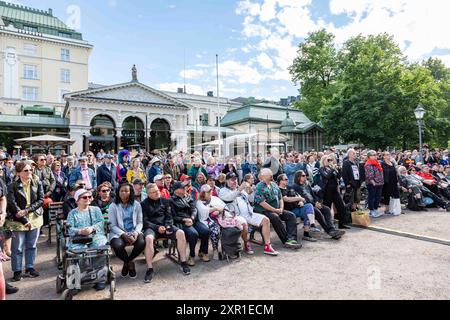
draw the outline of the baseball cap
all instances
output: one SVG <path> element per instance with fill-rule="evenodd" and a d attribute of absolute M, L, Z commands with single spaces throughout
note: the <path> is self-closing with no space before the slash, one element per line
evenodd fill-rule
<path fill-rule="evenodd" d="M 192 180 L 192 177 L 191 177 L 187 175 L 183 174 L 180 178 L 180 181 Z"/>
<path fill-rule="evenodd" d="M 226 174 L 226 178 L 227 180 L 230 179 L 237 178 L 236 174 L 234 172 L 230 172 Z"/>
<path fill-rule="evenodd" d="M 106 154 L 106 156 L 105 154 L 103 158 L 108 159 L 113 159 L 114 158 L 113 155 L 109 154 Z"/>
<path fill-rule="evenodd" d="M 205 184 L 200 188 L 200 192 L 207 192 L 211 191 L 211 187 L 207 184 Z"/>
<path fill-rule="evenodd" d="M 163 180 L 164 178 L 164 176 L 162 175 L 158 175 L 154 177 L 153 182 L 160 181 L 158 180 Z"/>
<path fill-rule="evenodd" d="M 174 190 L 183 189 L 186 187 L 186 184 L 182 182 L 176 182 L 173 186 L 173 188 Z"/>
<path fill-rule="evenodd" d="M 88 161 L 88 158 L 85 156 L 81 156 L 83 157 L 79 157 L 78 161 Z"/>

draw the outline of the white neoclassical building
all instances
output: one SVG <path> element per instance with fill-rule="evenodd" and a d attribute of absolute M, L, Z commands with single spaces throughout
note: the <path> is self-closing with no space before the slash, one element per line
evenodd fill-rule
<path fill-rule="evenodd" d="M 78 152 L 89 150 L 96 151 L 100 149 L 111 150 L 116 152 L 122 148 L 137 149 L 175 149 L 187 151 L 188 144 L 187 115 L 193 107 L 162 92 L 149 87 L 141 83 L 135 77 L 131 82 L 70 93 L 64 96 L 67 102 L 65 113 L 69 113 L 70 125 L 70 137 L 76 141 L 72 151 Z"/>

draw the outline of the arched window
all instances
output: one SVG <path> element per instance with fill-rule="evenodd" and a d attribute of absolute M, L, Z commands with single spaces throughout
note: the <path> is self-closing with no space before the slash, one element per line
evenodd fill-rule
<path fill-rule="evenodd" d="M 151 150 L 158 149 L 162 150 L 166 149 L 166 151 L 170 151 L 172 147 L 171 143 L 170 134 L 170 125 L 166 120 L 162 119 L 157 119 L 152 122 L 151 129 L 150 148 Z"/>
<path fill-rule="evenodd" d="M 106 152 L 115 151 L 116 143 L 116 137 L 115 124 L 113 120 L 109 116 L 105 115 L 98 115 L 92 119 L 91 124 L 91 128 L 89 140 L 89 148 L 95 154 L 102 149 Z"/>
<path fill-rule="evenodd" d="M 143 122 L 140 118 L 136 117 L 127 117 L 123 123 L 122 140 L 122 147 L 128 149 L 135 149 L 137 150 L 145 148 L 145 126 Z"/>

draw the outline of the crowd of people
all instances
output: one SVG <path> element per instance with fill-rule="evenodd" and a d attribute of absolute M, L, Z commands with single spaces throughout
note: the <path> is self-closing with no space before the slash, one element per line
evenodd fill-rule
<path fill-rule="evenodd" d="M 300 250 L 303 241 L 318 242 L 322 233 L 335 240 L 339 240 L 352 223 L 351 212 L 367 208 L 371 217 L 375 218 L 391 213 L 392 203 L 403 201 L 410 210 L 425 211 L 427 207 L 434 206 L 450 211 L 450 163 L 448 150 L 427 150 L 423 155 L 416 151 L 386 152 L 362 149 L 351 149 L 341 152 L 332 147 L 322 152 L 289 152 L 281 154 L 275 147 L 266 154 L 234 156 L 224 161 L 210 154 L 174 152 L 131 153 L 123 149 L 117 154 L 106 153 L 102 150 L 96 154 L 90 152 L 80 155 L 63 153 L 58 156 L 40 153 L 29 156 L 25 150 L 20 156 L 0 150 L 0 223 L 1 231 L 0 261 L 11 261 L 12 281 L 21 281 L 23 277 L 34 278 L 40 276 L 35 267 L 38 241 L 49 222 L 48 206 L 53 202 L 63 202 L 64 215 L 70 226 L 69 237 L 92 236 L 92 246 L 99 246 L 109 243 L 117 258 L 123 262 L 121 276 L 137 278 L 135 259 L 144 253 L 147 269 L 143 278 L 146 283 L 151 282 L 154 274 L 153 261 L 157 241 L 162 238 L 176 241 L 182 273 L 188 275 L 199 260 L 205 263 L 220 256 L 221 234 L 227 228 L 238 230 L 246 255 L 254 254 L 249 235 L 252 230 L 259 230 L 262 236 L 263 253 L 272 256 L 280 254 L 272 245 L 271 232 L 272 227 L 285 249 Z M 5 280 L 0 263 L 0 299 L 19 290 Z M 110 234 L 105 233 L 104 222 L 110 223 Z M 104 289 L 106 284 L 96 284 L 97 291 Z M 70 243 L 69 248 L 80 248 L 80 244 Z M 127 247 L 132 247 L 128 254 Z"/>

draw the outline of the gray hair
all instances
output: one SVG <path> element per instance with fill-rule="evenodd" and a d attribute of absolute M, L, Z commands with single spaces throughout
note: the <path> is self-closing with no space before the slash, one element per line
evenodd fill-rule
<path fill-rule="evenodd" d="M 269 168 L 262 168 L 260 172 L 260 176 L 267 175 L 273 176 L 273 173 L 271 169 Z"/>

